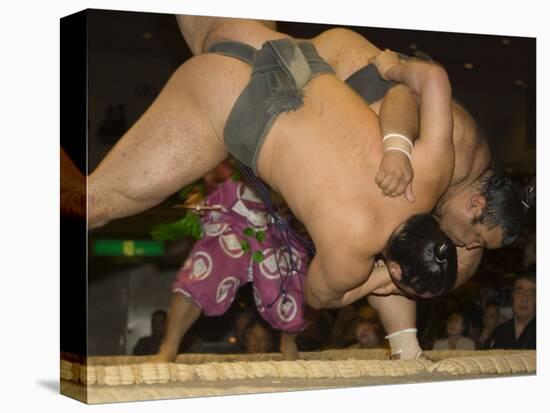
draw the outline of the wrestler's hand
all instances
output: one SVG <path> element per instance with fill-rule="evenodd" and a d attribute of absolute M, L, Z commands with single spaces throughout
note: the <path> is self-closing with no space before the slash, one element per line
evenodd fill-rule
<path fill-rule="evenodd" d="M 390 80 L 387 75 L 388 71 L 393 67 L 400 64 L 401 60 L 398 54 L 388 49 L 385 49 L 373 58 L 370 62 L 375 65 L 381 77 L 386 80 Z"/>
<path fill-rule="evenodd" d="M 407 156 L 397 151 L 386 151 L 379 167 L 378 173 L 375 178 L 375 182 L 382 191 L 385 196 L 396 197 L 405 193 L 405 198 L 410 202 L 415 202 L 415 197 L 412 191 L 412 182 L 414 174 L 411 163 Z"/>

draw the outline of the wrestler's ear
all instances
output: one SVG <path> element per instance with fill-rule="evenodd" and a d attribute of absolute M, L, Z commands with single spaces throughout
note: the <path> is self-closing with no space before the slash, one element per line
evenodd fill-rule
<path fill-rule="evenodd" d="M 466 207 L 466 211 L 470 218 L 474 219 L 479 217 L 485 208 L 486 204 L 486 198 L 482 195 L 478 193 L 473 193 L 468 199 Z"/>
<path fill-rule="evenodd" d="M 392 278 L 399 280 L 401 280 L 401 277 L 402 273 L 399 264 L 393 261 L 389 261 L 388 264 L 389 271 Z"/>

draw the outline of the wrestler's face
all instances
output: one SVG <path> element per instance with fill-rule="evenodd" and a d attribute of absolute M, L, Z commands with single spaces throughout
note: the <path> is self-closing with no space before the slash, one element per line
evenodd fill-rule
<path fill-rule="evenodd" d="M 496 249 L 502 247 L 502 229 L 499 227 L 490 228 L 483 224 L 477 221 L 482 212 L 485 207 L 485 198 L 478 194 L 462 194 L 449 199 L 440 209 L 439 226 L 455 244 L 458 248 L 465 248 L 469 250 L 477 248 Z"/>

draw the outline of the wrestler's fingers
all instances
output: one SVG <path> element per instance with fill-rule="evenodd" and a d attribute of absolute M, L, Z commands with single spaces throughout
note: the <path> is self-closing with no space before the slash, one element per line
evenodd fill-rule
<path fill-rule="evenodd" d="M 385 169 L 380 168 L 375 178 L 375 183 L 380 186 L 380 184 L 383 180 L 386 175 L 386 173 Z"/>
<path fill-rule="evenodd" d="M 403 181 L 398 181 L 397 184 L 393 190 L 391 194 L 392 197 L 396 197 L 399 196 L 404 193 L 405 187 L 405 185 L 401 182 Z"/>
<path fill-rule="evenodd" d="M 403 182 L 400 182 L 396 189 L 393 191 L 392 195 L 393 197 L 397 197 L 403 194 L 404 193 L 407 186 L 407 184 Z"/>
<path fill-rule="evenodd" d="M 399 185 L 399 180 L 393 179 L 388 185 L 385 190 L 386 194 L 390 196 L 394 193 L 396 189 Z"/>
<path fill-rule="evenodd" d="M 385 189 L 389 183 L 390 183 L 393 178 L 392 177 L 389 173 L 386 172 L 382 179 L 379 181 L 378 185 L 381 189 Z"/>
<path fill-rule="evenodd" d="M 387 174 L 384 178 L 379 184 L 379 186 L 385 193 L 388 189 L 389 185 L 393 182 L 394 178 L 391 175 Z"/>

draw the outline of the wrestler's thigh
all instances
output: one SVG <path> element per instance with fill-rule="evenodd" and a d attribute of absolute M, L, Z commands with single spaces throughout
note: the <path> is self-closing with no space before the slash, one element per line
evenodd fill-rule
<path fill-rule="evenodd" d="M 94 184 L 118 191 L 136 200 L 146 199 L 153 204 L 164 199 L 184 186 L 198 179 L 216 167 L 228 154 L 221 138 L 217 136 L 204 109 L 204 98 L 197 89 L 201 82 L 197 78 L 195 63 L 190 61 L 181 66 L 171 77 L 157 98 L 141 117 L 119 141 L 93 173 Z"/>

